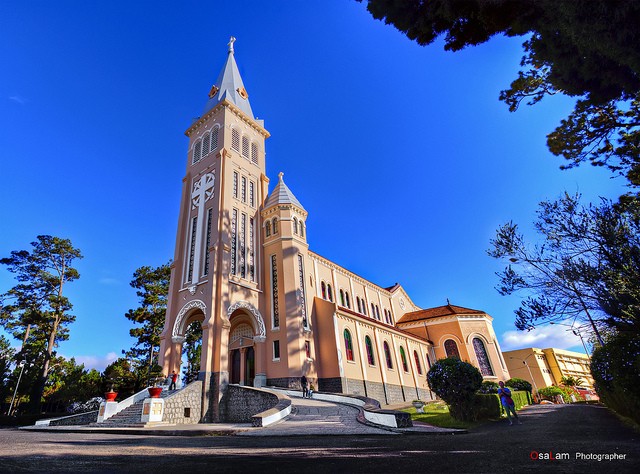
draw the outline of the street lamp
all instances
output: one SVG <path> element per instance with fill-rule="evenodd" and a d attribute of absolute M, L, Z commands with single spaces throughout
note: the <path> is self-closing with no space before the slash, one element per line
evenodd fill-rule
<path fill-rule="evenodd" d="M 585 351 L 586 355 L 590 358 L 590 354 L 585 343 L 580 331 L 578 330 L 572 325 L 556 322 L 551 321 L 549 324 L 554 325 L 560 325 L 569 327 L 570 328 L 566 331 L 572 330 L 573 334 L 579 337 Z"/>
<path fill-rule="evenodd" d="M 510 359 L 513 359 L 522 361 L 525 366 L 526 366 L 528 371 L 535 390 L 536 398 L 539 399 L 539 392 L 533 376 L 529 366 L 525 360 L 536 353 L 532 353 L 527 356 L 523 359 L 518 358 L 514 357 L 510 357 Z"/>

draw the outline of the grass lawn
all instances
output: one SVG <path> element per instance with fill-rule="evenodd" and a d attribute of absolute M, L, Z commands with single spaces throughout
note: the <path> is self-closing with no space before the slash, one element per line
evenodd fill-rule
<path fill-rule="evenodd" d="M 412 420 L 427 423 L 431 425 L 446 428 L 452 428 L 467 429 L 472 428 L 478 425 L 478 422 L 466 422 L 455 420 L 450 416 L 448 408 L 445 403 L 433 403 L 425 404 L 423 409 L 425 413 L 423 414 L 417 414 L 415 408 L 413 407 L 402 410 L 403 411 L 411 414 Z"/>

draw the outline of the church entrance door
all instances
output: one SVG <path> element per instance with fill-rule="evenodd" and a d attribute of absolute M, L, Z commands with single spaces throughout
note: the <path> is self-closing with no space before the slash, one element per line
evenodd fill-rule
<path fill-rule="evenodd" d="M 231 370 L 230 383 L 236 384 L 240 383 L 241 377 L 241 357 L 240 350 L 231 350 Z"/>
<path fill-rule="evenodd" d="M 245 375 L 244 379 L 245 381 L 245 385 L 250 386 L 254 386 L 255 370 L 255 352 L 253 347 L 248 347 L 246 351 L 245 368 Z"/>

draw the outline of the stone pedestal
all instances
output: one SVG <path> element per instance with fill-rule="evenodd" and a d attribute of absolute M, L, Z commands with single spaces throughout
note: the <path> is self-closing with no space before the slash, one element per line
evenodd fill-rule
<path fill-rule="evenodd" d="M 161 422 L 163 418 L 164 412 L 165 401 L 161 398 L 146 398 L 143 403 L 143 408 L 142 413 L 141 422 L 145 423 L 154 422 Z"/>
<path fill-rule="evenodd" d="M 97 423 L 101 423 L 112 416 L 117 412 L 117 408 L 118 402 L 112 401 L 107 402 L 103 402 L 100 404 L 98 416 Z"/>

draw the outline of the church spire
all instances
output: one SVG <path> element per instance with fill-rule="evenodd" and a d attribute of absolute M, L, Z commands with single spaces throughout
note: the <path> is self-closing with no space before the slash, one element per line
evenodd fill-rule
<path fill-rule="evenodd" d="M 209 93 L 209 99 L 202 114 L 203 116 L 210 110 L 224 100 L 226 100 L 240 109 L 246 115 L 252 119 L 255 119 L 248 99 L 248 95 L 245 88 L 234 57 L 234 43 L 237 39 L 232 36 L 228 44 L 228 53 L 227 60 L 215 83 L 212 87 Z"/>

